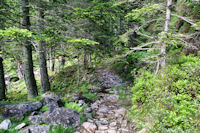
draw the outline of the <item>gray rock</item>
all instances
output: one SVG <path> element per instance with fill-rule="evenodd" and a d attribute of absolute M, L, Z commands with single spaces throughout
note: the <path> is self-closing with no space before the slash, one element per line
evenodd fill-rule
<path fill-rule="evenodd" d="M 84 116 L 88 119 L 92 119 L 92 114 L 90 113 L 84 113 Z"/>
<path fill-rule="evenodd" d="M 108 131 L 107 129 L 107 133 L 117 133 L 117 131 L 113 129 L 109 129 Z"/>
<path fill-rule="evenodd" d="M 39 115 L 35 115 L 33 116 L 29 116 L 28 120 L 30 120 L 28 121 L 34 124 L 41 124 L 42 122 L 42 117 Z"/>
<path fill-rule="evenodd" d="M 101 70 L 97 71 L 97 72 L 99 76 L 98 75 L 98 80 L 101 84 L 101 87 L 104 89 L 109 89 L 109 88 L 122 86 L 122 82 L 121 78 L 117 75 L 108 70 Z"/>
<path fill-rule="evenodd" d="M 110 103 L 117 103 L 119 99 L 119 96 L 114 94 L 112 95 L 107 96 L 104 98 L 105 102 Z"/>
<path fill-rule="evenodd" d="M 60 101 L 60 97 L 57 95 L 53 93 L 46 93 L 40 96 L 43 98 L 42 103 L 44 105 L 45 105 L 50 108 L 50 111 L 54 111 L 52 110 L 59 107 L 58 101 L 59 102 Z"/>
<path fill-rule="evenodd" d="M 48 133 L 49 129 L 50 131 L 50 126 L 48 125 L 31 125 L 27 127 L 26 128 L 21 130 L 20 133 Z"/>
<path fill-rule="evenodd" d="M 5 119 L 7 120 L 2 121 L 0 125 L 0 129 L 8 130 L 11 126 L 12 124 L 10 120 L 9 119 Z"/>
<path fill-rule="evenodd" d="M 72 127 L 70 126 L 76 127 L 80 124 L 81 120 L 80 122 L 80 116 L 78 112 L 77 112 L 73 109 L 59 108 L 55 108 L 51 113 L 50 111 L 44 114 L 43 114 L 42 118 L 44 122 L 48 122 L 52 124 L 53 125 L 61 125 L 65 127 Z"/>
<path fill-rule="evenodd" d="M 102 88 L 95 86 L 91 86 L 89 90 L 91 91 L 89 92 L 98 93 L 102 91 Z"/>
<path fill-rule="evenodd" d="M 84 100 L 79 100 L 78 103 L 81 107 L 82 106 L 86 104 Z"/>
<path fill-rule="evenodd" d="M 5 118 L 9 118 L 12 117 L 22 119 L 24 114 L 25 114 L 38 110 L 42 107 L 42 104 L 39 102 L 26 102 L 28 103 L 24 103 L 12 105 L 6 105 L 0 109 L 4 110 L 2 114 L 1 113 L 1 117 Z"/>
<path fill-rule="evenodd" d="M 93 123 L 88 122 L 84 122 L 82 125 L 82 126 L 86 131 L 90 133 L 94 133 L 97 129 L 97 126 Z"/>
<path fill-rule="evenodd" d="M 124 117 L 126 113 L 126 109 L 122 107 L 114 111 L 115 112 L 115 116 L 118 117 L 123 116 Z"/>
<path fill-rule="evenodd" d="M 109 107 L 108 106 L 104 106 L 100 108 L 99 108 L 98 112 L 101 113 L 108 113 L 109 111 Z"/>
<path fill-rule="evenodd" d="M 107 130 L 108 128 L 108 126 L 104 125 L 99 125 L 98 128 L 98 130 Z"/>
<path fill-rule="evenodd" d="M 60 97 L 54 93 L 45 93 L 41 95 L 42 98 L 46 98 L 51 99 L 55 101 L 61 100 L 60 99 Z"/>
<path fill-rule="evenodd" d="M 15 127 L 15 130 L 19 130 L 26 126 L 26 124 L 24 123 L 23 123 L 19 124 L 19 125 Z"/>
<path fill-rule="evenodd" d="M 84 111 L 86 113 L 91 113 L 92 112 L 92 108 L 88 107 L 89 108 L 85 108 Z"/>

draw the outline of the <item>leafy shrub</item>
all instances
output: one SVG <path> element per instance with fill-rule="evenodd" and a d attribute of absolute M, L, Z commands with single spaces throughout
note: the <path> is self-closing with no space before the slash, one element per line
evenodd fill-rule
<path fill-rule="evenodd" d="M 39 110 L 42 112 L 48 111 L 49 109 L 49 107 L 45 106 L 44 106 Z"/>
<path fill-rule="evenodd" d="M 51 133 L 74 133 L 75 131 L 75 129 L 73 128 L 65 128 L 61 126 L 57 125 L 59 126 L 54 126 L 52 130 L 48 132 Z"/>
<path fill-rule="evenodd" d="M 88 92 L 87 93 L 83 93 L 83 96 L 92 101 L 94 101 L 98 99 L 98 95 L 97 97 L 96 93 L 92 93 Z"/>
<path fill-rule="evenodd" d="M 86 107 L 82 106 L 81 106 L 75 102 L 70 102 L 72 103 L 65 103 L 65 108 L 70 108 L 76 110 L 78 112 L 84 111 L 82 110 Z"/>
<path fill-rule="evenodd" d="M 188 56 L 183 56 L 175 63 L 168 66 L 164 72 L 162 72 L 162 77 L 161 75 L 155 76 L 151 73 L 146 71 L 138 72 L 138 77 L 136 80 L 135 84 L 132 88 L 133 96 L 132 100 L 133 104 L 132 109 L 132 116 L 137 119 L 141 123 L 147 123 L 151 125 L 150 128 L 151 132 L 184 132 L 182 131 L 189 132 L 200 131 L 200 125 L 199 121 L 200 115 L 200 104 L 199 100 L 200 96 L 200 61 L 198 57 Z"/>

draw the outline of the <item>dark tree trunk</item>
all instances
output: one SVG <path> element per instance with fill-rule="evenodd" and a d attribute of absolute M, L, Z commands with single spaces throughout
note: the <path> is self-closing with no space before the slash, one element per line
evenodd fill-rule
<path fill-rule="evenodd" d="M 28 98 L 32 98 L 38 95 L 38 92 L 36 82 L 34 75 L 33 65 L 32 54 L 32 48 L 31 43 L 29 38 L 25 38 L 24 42 L 23 40 L 24 46 L 23 51 L 24 61 L 23 59 L 24 69 L 24 77 L 26 86 L 28 90 Z M 22 0 L 20 1 L 21 9 L 21 20 L 22 28 L 29 30 L 30 30 L 30 25 L 29 8 L 29 1 L 27 0 Z"/>
<path fill-rule="evenodd" d="M 50 85 L 48 73 L 47 66 L 46 54 L 45 43 L 44 41 L 40 41 L 39 44 L 39 62 L 40 72 L 40 76 L 41 88 L 43 92 L 49 91 L 50 89 Z M 43 21 L 42 21 L 44 18 L 44 10 L 43 12 L 42 7 L 40 4 L 39 17 L 38 24 L 41 25 L 42 25 Z"/>
<path fill-rule="evenodd" d="M 83 60 L 84 66 L 84 70 L 87 70 L 88 68 L 88 61 L 87 50 L 84 50 L 84 56 Z"/>
<path fill-rule="evenodd" d="M 6 88 L 4 74 L 3 62 L 3 58 L 1 56 L 0 58 L 0 100 L 5 99 L 6 99 L 6 93 L 5 95 L 6 91 Z"/>
<path fill-rule="evenodd" d="M 50 86 L 48 73 L 46 60 L 45 51 L 44 44 L 43 42 L 39 42 L 39 62 L 40 72 L 40 76 L 41 88 L 43 92 L 48 91 L 50 90 Z"/>
<path fill-rule="evenodd" d="M 51 47 L 50 49 L 51 59 L 50 57 L 51 64 L 50 68 L 52 72 L 53 71 L 54 73 L 55 69 L 55 54 L 54 47 Z"/>

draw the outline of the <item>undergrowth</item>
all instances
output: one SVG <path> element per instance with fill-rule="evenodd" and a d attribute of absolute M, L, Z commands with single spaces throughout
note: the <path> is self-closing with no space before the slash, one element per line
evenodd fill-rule
<path fill-rule="evenodd" d="M 133 95 L 132 100 L 133 104 L 131 114 L 134 119 L 137 120 L 138 125 L 142 125 L 143 128 L 145 123 L 146 127 L 149 128 L 150 132 L 164 132 L 168 133 L 175 132 L 186 132 L 191 133 L 200 131 L 200 100 L 199 102 L 200 94 L 200 58 L 191 56 L 181 56 L 178 60 L 174 60 L 170 62 L 171 64 L 167 66 L 165 70 L 160 71 L 160 74 L 156 76 L 152 73 L 144 69 L 142 69 L 138 72 L 135 84 L 132 88 Z"/>

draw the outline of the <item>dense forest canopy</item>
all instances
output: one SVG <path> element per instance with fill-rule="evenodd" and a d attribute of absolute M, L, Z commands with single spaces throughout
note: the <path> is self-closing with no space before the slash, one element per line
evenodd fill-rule
<path fill-rule="evenodd" d="M 5 111 L 10 110 L 8 105 L 31 101 L 40 101 L 43 105 L 36 110 L 42 112 L 50 110 L 50 114 L 57 109 L 57 106 L 67 109 L 71 108 L 80 113 L 82 121 L 74 127 L 63 125 L 52 127 L 48 132 L 64 132 L 68 133 L 77 131 L 86 124 L 88 118 L 84 115 L 84 109 L 91 106 L 103 97 L 113 92 L 120 97 L 118 103 L 129 102 L 123 106 L 127 110 L 128 120 L 135 125 L 134 131 L 127 131 L 131 133 L 139 131 L 144 132 L 190 132 L 192 133 L 200 131 L 200 64 L 199 52 L 200 48 L 200 0 L 0 0 L 0 101 L 0 113 L 3 120 L 10 117 L 4 117 Z M 45 99 L 42 100 L 44 94 L 52 94 L 62 98 L 56 101 L 56 106 L 49 106 Z M 16 122 L 14 119 L 10 121 L 15 123 L 7 132 L 18 132 L 14 129 L 14 125 L 25 122 L 28 127 L 27 119 L 30 112 L 21 113 L 25 116 Z M 93 116 L 91 119 L 96 119 L 95 109 L 91 111 Z M 78 101 L 73 99 L 76 93 L 79 97 Z M 79 104 L 81 98 L 86 104 Z M 93 124 L 93 127 L 100 126 L 97 124 Z M 92 130 L 84 133 L 96 132 Z M 108 132 L 113 129 L 104 129 Z M 118 128 L 121 133 L 123 128 Z M 97 91 L 93 88 L 101 88 Z M 104 106 L 104 103 L 97 103 L 101 105 Z M 84 123 L 81 127 L 80 123 Z"/>

